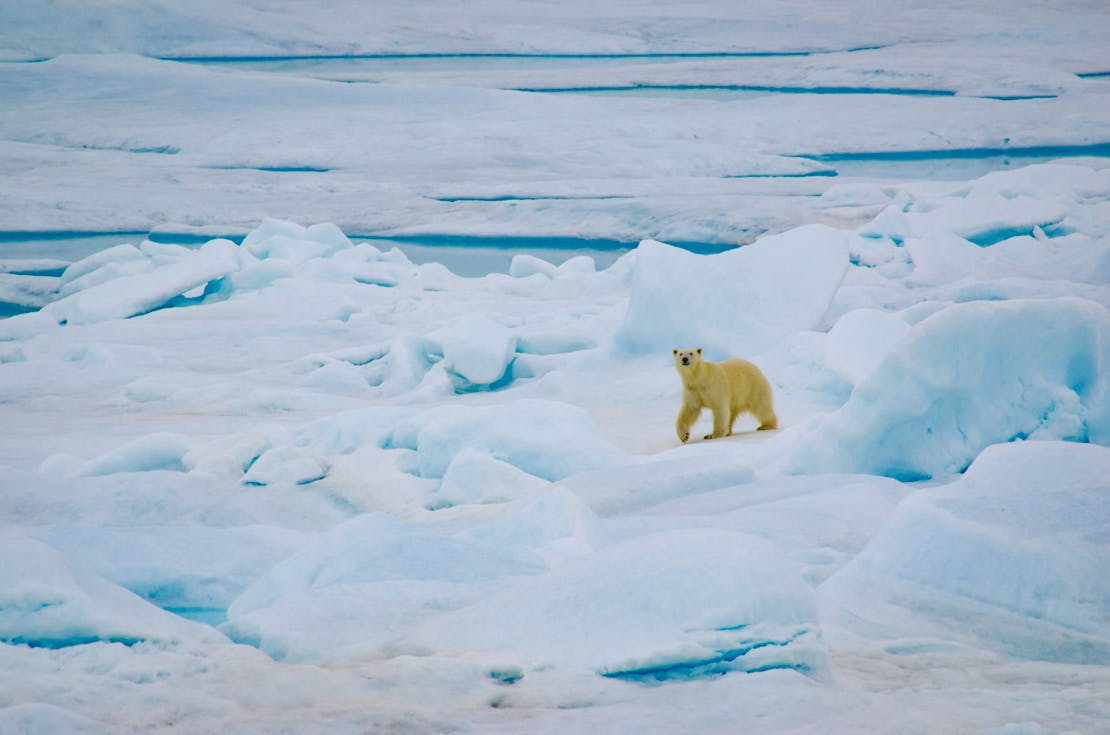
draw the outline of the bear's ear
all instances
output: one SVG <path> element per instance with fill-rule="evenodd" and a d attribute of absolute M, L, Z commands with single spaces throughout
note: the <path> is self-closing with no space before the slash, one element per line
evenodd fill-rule
<path fill-rule="evenodd" d="M 699 356 L 702 354 L 702 348 L 698 347 L 696 351 Z"/>
<path fill-rule="evenodd" d="M 677 355 L 678 351 L 677 349 L 673 349 L 672 352 L 675 355 Z"/>

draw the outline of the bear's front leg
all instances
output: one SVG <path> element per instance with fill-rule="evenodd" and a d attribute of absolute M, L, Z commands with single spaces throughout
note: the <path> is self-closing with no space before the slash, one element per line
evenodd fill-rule
<path fill-rule="evenodd" d="M 676 433 L 681 442 L 684 443 L 688 441 L 690 434 L 690 427 L 695 423 L 701 412 L 701 408 L 696 406 L 684 396 L 683 404 L 678 415 L 676 422 Z"/>
<path fill-rule="evenodd" d="M 731 435 L 729 423 L 730 414 L 728 404 L 724 403 L 725 404 L 712 406 L 713 418 L 713 433 L 705 436 L 705 440 L 719 438 Z"/>

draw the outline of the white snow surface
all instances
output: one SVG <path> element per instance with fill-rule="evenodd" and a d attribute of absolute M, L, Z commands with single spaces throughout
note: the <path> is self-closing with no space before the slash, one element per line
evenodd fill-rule
<path fill-rule="evenodd" d="M 435 733 L 1101 733 L 1110 721 L 1110 176 L 1107 15 L 1099 3 L 688 3 L 663 10 L 657 3 L 166 2 L 66 2 L 0 6 L 0 449 L 0 733 Z M 753 360 L 770 378 L 781 428 L 763 433 L 744 415 L 729 438 L 680 444 L 673 430 L 682 392 L 670 349 Z M 481 249 L 501 254 L 499 270 L 468 275 Z"/>

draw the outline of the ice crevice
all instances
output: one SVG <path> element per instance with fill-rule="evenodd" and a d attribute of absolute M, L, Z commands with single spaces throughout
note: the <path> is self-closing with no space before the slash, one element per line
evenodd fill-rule
<path fill-rule="evenodd" d="M 777 669 L 797 671 L 804 674 L 810 673 L 810 665 L 803 660 L 796 661 L 780 660 L 772 662 L 764 660 L 746 661 L 747 655 L 769 647 L 785 648 L 801 637 L 813 631 L 802 629 L 782 639 L 749 639 L 738 641 L 733 646 L 716 651 L 714 655 L 703 658 L 627 668 L 618 668 L 602 671 L 601 675 L 606 678 L 650 684 L 656 684 L 722 676 L 733 672 L 756 673 Z"/>

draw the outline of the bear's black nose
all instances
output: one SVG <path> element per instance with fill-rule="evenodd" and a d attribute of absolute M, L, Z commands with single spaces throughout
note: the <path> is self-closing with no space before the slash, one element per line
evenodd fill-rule
<path fill-rule="evenodd" d="M 682 364 L 685 365 L 689 365 L 689 358 L 685 357 L 683 357 L 682 360 Z"/>

